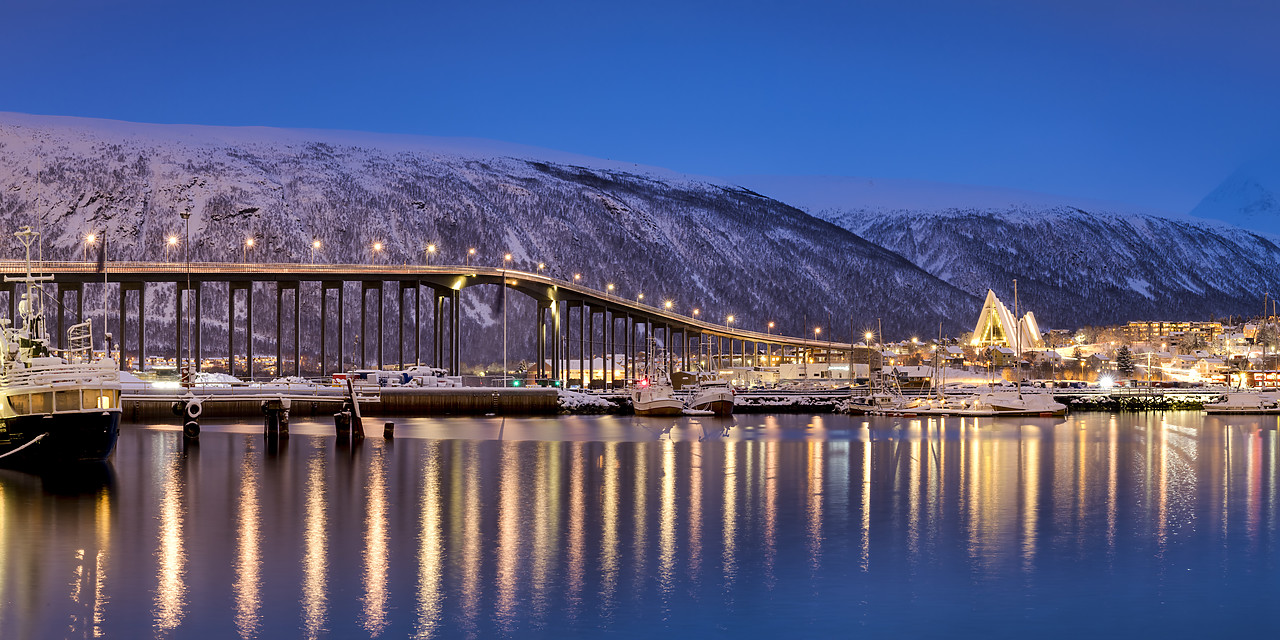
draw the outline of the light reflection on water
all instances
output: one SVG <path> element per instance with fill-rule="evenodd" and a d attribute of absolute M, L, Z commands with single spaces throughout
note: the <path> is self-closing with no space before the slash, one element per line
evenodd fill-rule
<path fill-rule="evenodd" d="M 274 451 L 247 427 L 206 424 L 198 447 L 185 447 L 176 429 L 125 426 L 112 469 L 70 482 L 0 471 L 0 637 L 526 637 L 675 634 L 780 637 L 852 634 L 963 635 L 1195 634 L 1224 629 L 1274 633 L 1280 623 L 1263 613 L 1277 598 L 1277 418 L 1211 418 L 1192 413 L 1151 413 L 1022 420 L 863 419 L 840 416 L 752 416 L 667 422 L 621 418 L 403 420 L 394 442 L 371 438 L 356 446 L 337 447 L 326 424 L 294 420 L 292 440 Z"/>

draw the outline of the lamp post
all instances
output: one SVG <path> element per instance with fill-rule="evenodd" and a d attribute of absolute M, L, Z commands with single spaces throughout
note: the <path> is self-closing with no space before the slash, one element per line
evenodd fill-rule
<path fill-rule="evenodd" d="M 612 294 L 615 288 L 615 285 L 611 283 L 606 284 L 606 289 L 607 293 Z"/>
<path fill-rule="evenodd" d="M 472 258 L 476 253 L 476 248 L 469 248 L 466 255 L 466 261 L 465 266 L 469 267 Z"/>
<path fill-rule="evenodd" d="M 425 262 L 426 266 L 430 266 L 430 261 L 431 257 L 436 251 L 436 244 L 427 244 L 425 251 Z"/>
<path fill-rule="evenodd" d="M 190 308 L 191 284 L 191 267 L 189 251 L 190 244 L 189 235 L 189 226 L 190 210 L 184 208 L 180 215 L 184 222 L 184 233 L 185 237 L 184 248 L 184 260 L 186 264 L 186 291 L 185 308 L 187 336 L 187 367 L 191 366 L 192 358 L 192 330 Z M 193 381 L 191 376 L 187 371 L 186 367 L 179 366 L 180 379 L 187 388 L 191 387 Z M 92 242 L 93 238 L 91 233 L 89 240 Z M 104 298 L 106 293 L 104 288 Z M 178 354 L 179 359 L 182 354 Z M 196 367 L 198 371 L 198 362 Z"/>
<path fill-rule="evenodd" d="M 383 250 L 383 243 L 379 241 L 375 241 L 372 246 L 371 263 L 376 263 L 377 257 Z"/>
<path fill-rule="evenodd" d="M 537 266 L 537 272 L 541 274 L 545 269 L 545 263 L 539 262 Z"/>
<path fill-rule="evenodd" d="M 246 239 L 244 245 L 244 249 L 242 261 L 246 263 L 248 262 L 248 253 L 255 245 L 255 240 L 252 236 Z"/>
<path fill-rule="evenodd" d="M 87 261 L 87 253 L 90 247 L 96 244 L 96 236 L 94 233 L 90 233 L 85 236 L 85 244 L 82 249 L 82 261 Z"/>
<path fill-rule="evenodd" d="M 312 254 L 312 262 L 315 263 L 316 261 L 316 255 L 322 247 L 322 243 L 319 239 L 315 239 L 311 244 Z"/>

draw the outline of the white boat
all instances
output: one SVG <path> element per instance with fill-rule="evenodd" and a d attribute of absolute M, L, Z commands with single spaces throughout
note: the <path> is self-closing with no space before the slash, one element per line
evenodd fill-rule
<path fill-rule="evenodd" d="M 675 396 L 675 392 L 671 384 L 660 378 L 656 379 L 644 378 L 635 382 L 630 389 L 630 396 L 636 416 L 674 416 L 683 415 L 685 407 L 684 402 Z"/>
<path fill-rule="evenodd" d="M 688 408 L 695 410 L 708 411 L 715 415 L 724 416 L 732 415 L 733 411 L 735 395 L 729 382 L 718 378 L 700 378 L 698 383 L 694 388 L 688 399 Z"/>
<path fill-rule="evenodd" d="M 1280 414 L 1280 392 L 1239 391 L 1227 393 L 1220 402 L 1203 404 L 1204 411 L 1209 414 Z"/>
<path fill-rule="evenodd" d="M 120 383 L 116 363 L 110 358 L 92 362 L 91 325 L 87 322 L 71 326 L 68 332 L 68 349 L 59 351 L 50 347 L 44 324 L 41 283 L 50 280 L 52 276 L 34 276 L 31 271 L 30 247 L 37 234 L 26 226 L 15 234 L 26 247 L 26 276 L 4 277 L 6 281 L 24 285 L 19 302 L 17 324 L 8 319 L 0 319 L 0 459 L 0 465 L 42 471 L 56 471 L 82 461 L 101 461 L 111 454 L 117 440 L 120 415 Z"/>

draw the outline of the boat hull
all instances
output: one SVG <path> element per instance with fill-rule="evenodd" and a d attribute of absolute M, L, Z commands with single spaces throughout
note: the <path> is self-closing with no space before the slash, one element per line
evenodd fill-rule
<path fill-rule="evenodd" d="M 734 406 L 733 400 L 717 399 L 715 400 L 699 401 L 695 400 L 692 404 L 691 408 L 699 410 L 711 411 L 713 415 L 722 416 L 727 416 L 732 415 Z"/>
<path fill-rule="evenodd" d="M 684 405 L 678 401 L 671 401 L 655 400 L 653 401 L 636 403 L 634 407 L 635 414 L 638 416 L 679 416 L 684 414 Z"/>
<path fill-rule="evenodd" d="M 118 409 L 88 412 L 26 415 L 0 418 L 0 461 L 0 468 L 48 469 L 85 462 L 102 461 L 110 455 L 117 441 L 119 430 L 120 413 Z"/>

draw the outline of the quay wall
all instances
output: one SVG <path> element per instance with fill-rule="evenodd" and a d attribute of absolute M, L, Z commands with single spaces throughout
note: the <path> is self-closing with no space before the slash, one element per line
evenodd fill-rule
<path fill-rule="evenodd" d="M 404 415 L 423 416 L 446 415 L 536 415 L 555 414 L 558 410 L 558 394 L 555 389 L 462 387 L 458 388 L 382 388 L 378 402 L 361 402 L 361 414 L 368 416 L 387 416 Z M 262 399 L 279 395 L 264 391 L 260 393 L 195 393 L 202 401 L 202 418 L 260 417 Z M 171 405 L 179 399 L 179 393 L 132 395 L 127 392 L 121 398 L 123 418 L 128 421 L 159 419 L 167 420 L 176 419 Z M 290 414 L 295 417 L 331 416 L 342 408 L 343 397 L 336 394 L 298 396 L 283 392 L 291 401 Z"/>

